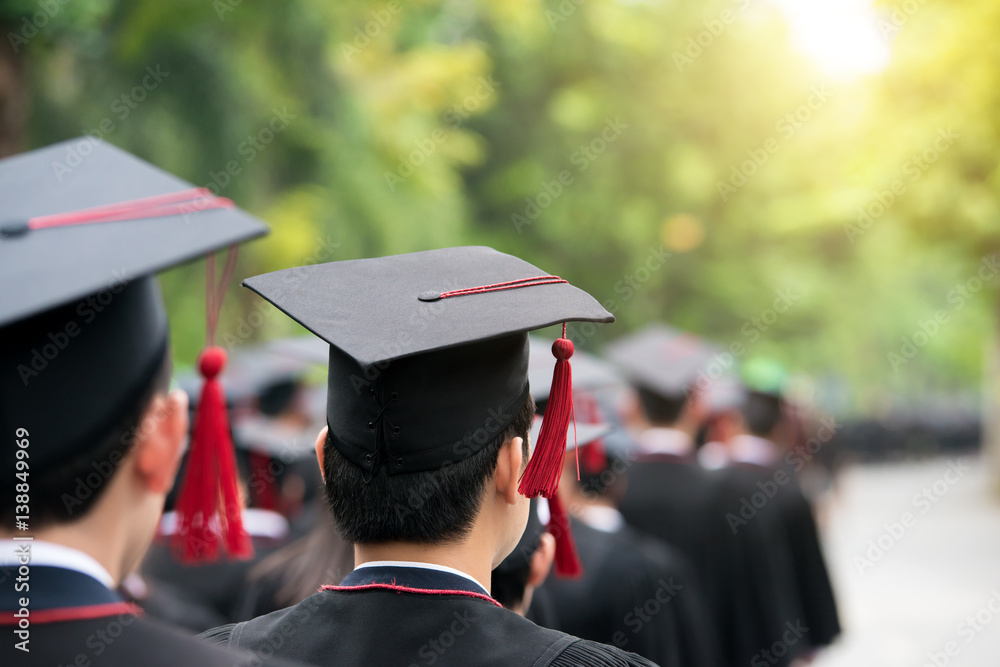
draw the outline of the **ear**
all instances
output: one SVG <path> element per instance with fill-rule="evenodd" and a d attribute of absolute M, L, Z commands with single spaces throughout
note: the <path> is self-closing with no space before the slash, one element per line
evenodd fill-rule
<path fill-rule="evenodd" d="M 498 460 L 495 476 L 495 481 L 497 493 L 502 496 L 505 502 L 511 505 L 517 505 L 521 497 L 518 489 L 523 459 L 522 452 L 523 438 L 515 437 L 503 445 L 499 451 Z"/>
<path fill-rule="evenodd" d="M 532 587 L 536 588 L 542 585 L 549 574 L 554 561 L 555 549 L 555 539 L 549 532 L 545 532 L 540 535 L 538 547 L 532 557 L 530 564 L 529 578 L 527 584 Z"/>
<path fill-rule="evenodd" d="M 325 483 L 325 472 L 324 461 L 325 463 L 324 446 L 327 438 L 328 426 L 324 426 L 318 435 L 315 445 L 315 449 L 318 463 L 322 477 Z"/>
<path fill-rule="evenodd" d="M 188 395 L 182 390 L 177 390 L 167 395 L 157 393 L 143 416 L 133 436 L 132 450 L 135 455 L 135 469 L 147 489 L 152 493 L 166 494 L 173 485 L 183 453 L 189 425 L 188 410 Z"/>

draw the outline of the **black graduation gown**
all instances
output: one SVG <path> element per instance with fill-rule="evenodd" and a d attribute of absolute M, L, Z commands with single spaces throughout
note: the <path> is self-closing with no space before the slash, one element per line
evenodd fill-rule
<path fill-rule="evenodd" d="M 785 466 L 772 468 L 749 464 L 740 464 L 727 469 L 725 474 L 745 487 L 748 494 L 757 494 L 758 505 L 766 498 L 768 502 L 758 511 L 769 512 L 769 505 L 774 502 L 773 510 L 784 525 L 789 544 L 793 577 L 800 597 L 805 624 L 808 628 L 809 644 L 814 647 L 828 646 L 840 634 L 841 628 L 834 594 L 828 570 L 826 566 L 811 505 L 802 491 L 792 470 Z"/>
<path fill-rule="evenodd" d="M 549 577 L 540 590 L 553 605 L 555 625 L 548 626 L 579 637 L 617 646 L 639 654 L 665 667 L 715 667 L 721 664 L 721 645 L 698 586 L 684 557 L 666 545 L 626 527 L 613 533 L 599 531 L 574 519 L 571 524 L 583 570 L 582 578 L 575 580 Z"/>
<path fill-rule="evenodd" d="M 411 567 L 376 567 L 356 569 L 338 586 L 329 586 L 293 607 L 248 621 L 221 627 L 203 634 L 207 640 L 244 649 L 273 648 L 274 654 L 317 665 L 369 666 L 374 665 L 478 665 L 550 667 L 648 666 L 654 664 L 637 655 L 541 627 L 501 606 L 466 578 L 450 573 Z"/>
<path fill-rule="evenodd" d="M 12 580 L 0 589 L 0 626 L 4 626 L 5 641 L 0 646 L 0 664 L 5 666 L 26 665 L 45 667 L 78 665 L 89 667 L 174 667 L 181 665 L 216 667 L 231 667 L 255 665 L 290 666 L 298 663 L 276 660 L 264 660 L 258 656 L 238 653 L 208 644 L 142 617 L 138 609 L 88 575 L 64 568 L 44 566 L 30 566 L 27 592 L 16 592 Z M 14 615 L 22 596 L 29 597 L 29 653 L 15 648 Z"/>
<path fill-rule="evenodd" d="M 238 620 L 245 588 L 250 570 L 259 562 L 282 546 L 285 542 L 251 535 L 254 552 L 253 558 L 245 560 L 227 560 L 223 558 L 215 562 L 189 565 L 176 560 L 169 542 L 162 537 L 153 543 L 146 555 L 141 568 L 143 576 L 154 592 L 164 588 L 174 600 L 188 605 L 204 607 L 204 613 L 197 618 L 221 617 L 223 623 Z M 154 602 L 146 611 L 152 617 L 199 632 L 208 629 L 211 625 L 197 626 L 193 617 L 182 619 L 175 614 L 183 608 L 166 600 L 164 604 Z"/>
<path fill-rule="evenodd" d="M 634 527 L 680 550 L 694 567 L 698 583 L 706 592 L 710 610 L 723 642 L 727 664 L 745 666 L 766 651 L 788 631 L 786 623 L 796 624 L 802 617 L 793 583 L 780 576 L 791 568 L 783 527 L 771 517 L 751 522 L 734 532 L 726 519 L 727 513 L 738 507 L 743 488 L 714 471 L 706 471 L 690 459 L 664 454 L 643 455 L 629 470 L 627 490 L 621 508 L 627 522 Z M 794 643 L 778 648 L 782 655 L 765 664 L 787 665 L 803 647 L 793 632 L 789 637 Z"/>

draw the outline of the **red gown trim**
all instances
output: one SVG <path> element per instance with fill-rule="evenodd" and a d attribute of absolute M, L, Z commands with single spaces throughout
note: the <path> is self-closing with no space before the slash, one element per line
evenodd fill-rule
<path fill-rule="evenodd" d="M 503 608 L 501 604 L 488 595 L 474 592 L 458 590 L 438 589 L 425 589 L 408 587 L 384 583 L 373 583 L 369 584 L 354 586 L 343 586 L 325 585 L 321 587 L 320 591 L 346 591 L 379 589 L 392 590 L 400 592 L 433 595 L 461 595 L 481 599 L 490 602 L 498 607 Z"/>
<path fill-rule="evenodd" d="M 120 614 L 126 614 L 140 616 L 144 613 L 136 604 L 124 602 L 112 602 L 93 605 L 45 609 L 35 611 L 29 610 L 28 620 L 32 625 L 52 623 L 66 621 L 91 619 Z M 21 619 L 14 616 L 15 611 L 5 611 L 0 614 L 0 626 L 6 626 L 17 625 Z"/>

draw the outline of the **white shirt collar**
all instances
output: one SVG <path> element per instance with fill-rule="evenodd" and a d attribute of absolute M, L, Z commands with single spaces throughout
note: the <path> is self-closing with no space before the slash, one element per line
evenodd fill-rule
<path fill-rule="evenodd" d="M 598 505 L 584 505 L 578 509 L 576 517 L 586 525 L 597 530 L 608 533 L 615 533 L 621 530 L 625 526 L 625 521 L 621 513 L 615 508 Z"/>
<path fill-rule="evenodd" d="M 113 576 L 95 559 L 82 551 L 62 545 L 41 540 L 26 541 L 7 539 L 0 539 L 0 565 L 7 567 L 22 565 L 16 552 L 27 544 L 30 548 L 29 566 L 51 566 L 76 571 L 94 578 L 112 591 L 116 586 Z"/>
<path fill-rule="evenodd" d="M 686 456 L 692 454 L 694 442 L 690 435 L 678 429 L 666 427 L 650 427 L 638 435 L 638 442 L 643 452 L 649 454 L 669 454 L 679 456 Z"/>
<path fill-rule="evenodd" d="M 780 454 L 777 445 L 767 439 L 748 434 L 741 434 L 732 438 L 729 444 L 731 458 L 735 461 L 763 466 L 772 466 L 778 461 Z"/>
<path fill-rule="evenodd" d="M 726 467 L 730 462 L 730 456 L 726 445 L 717 441 L 711 441 L 704 444 L 698 451 L 697 457 L 700 465 L 704 468 L 710 470 L 716 470 Z"/>
<path fill-rule="evenodd" d="M 446 572 L 460 576 L 476 584 L 485 594 L 489 595 L 488 589 L 472 576 L 459 570 L 450 567 L 437 564 L 411 561 L 370 561 L 356 566 L 355 570 L 368 567 L 403 567 L 418 568 Z"/>

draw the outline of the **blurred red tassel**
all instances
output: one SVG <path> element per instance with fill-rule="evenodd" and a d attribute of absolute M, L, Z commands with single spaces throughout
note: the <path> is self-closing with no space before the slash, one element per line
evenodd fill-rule
<path fill-rule="evenodd" d="M 558 487 L 565 455 L 567 432 L 573 411 L 572 392 L 572 375 L 569 360 L 574 351 L 573 343 L 565 337 L 565 324 L 563 337 L 553 342 L 552 351 L 557 360 L 555 366 L 549 398 L 542 424 L 534 451 L 519 484 L 519 493 L 530 498 L 542 495 L 550 499 L 554 496 Z"/>
<path fill-rule="evenodd" d="M 230 558 L 249 558 L 253 552 L 250 540 L 242 525 L 242 505 L 237 484 L 236 466 L 226 410 L 224 391 L 217 377 L 227 363 L 226 351 L 218 347 L 208 347 L 203 351 L 199 361 L 199 370 L 205 379 L 197 408 L 186 473 L 176 506 L 177 528 L 173 537 L 173 548 L 183 563 L 191 563 L 215 560 L 218 556 L 222 545 Z"/>
<path fill-rule="evenodd" d="M 568 516 L 557 494 L 556 495 L 548 499 L 550 517 L 548 525 L 548 531 L 555 538 L 555 573 L 561 578 L 577 579 L 583 574 L 583 570 L 572 535 Z"/>
<path fill-rule="evenodd" d="M 605 470 L 608 464 L 604 438 L 602 437 L 582 447 L 582 455 L 581 459 L 584 471 L 590 475 L 596 475 Z M 599 406 L 595 398 L 591 394 L 583 393 L 576 398 L 580 408 L 582 422 L 588 424 L 599 424 L 603 422 Z"/>

